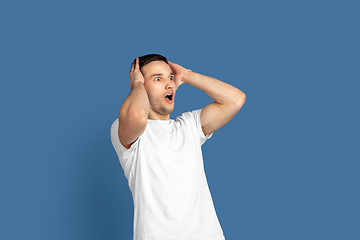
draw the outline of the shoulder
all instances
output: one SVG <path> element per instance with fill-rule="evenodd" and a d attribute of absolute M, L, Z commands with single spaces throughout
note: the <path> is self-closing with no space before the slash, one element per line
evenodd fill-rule
<path fill-rule="evenodd" d="M 118 131 L 119 123 L 119 119 L 116 119 L 112 124 L 110 131 L 111 139 L 111 140 L 114 145 L 114 141 L 115 143 L 117 139 L 118 141 Z"/>
<path fill-rule="evenodd" d="M 177 117 L 176 122 L 177 122 L 189 127 L 186 127 L 198 133 L 198 135 L 200 138 L 202 143 L 203 143 L 212 136 L 212 133 L 209 134 L 205 136 L 202 129 L 201 120 L 200 118 L 202 109 L 199 109 L 195 110 L 183 113 L 181 116 Z"/>
<path fill-rule="evenodd" d="M 196 121 L 200 120 L 200 114 L 202 109 L 198 109 L 196 110 L 185 112 L 181 115 L 177 117 L 175 121 L 193 121 L 198 122 Z"/>

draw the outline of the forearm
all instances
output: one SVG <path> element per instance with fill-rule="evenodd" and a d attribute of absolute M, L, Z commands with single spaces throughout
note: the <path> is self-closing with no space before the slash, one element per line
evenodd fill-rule
<path fill-rule="evenodd" d="M 203 91 L 208 95 L 216 102 L 221 105 L 242 105 L 245 100 L 245 94 L 240 90 L 226 83 L 211 77 L 187 70 L 183 75 L 181 81 L 199 89 Z"/>
<path fill-rule="evenodd" d="M 150 106 L 148 96 L 144 87 L 143 83 L 139 82 L 133 84 L 133 86 L 131 91 L 128 96 L 123 103 L 120 109 L 120 112 L 119 117 L 122 117 L 130 120 L 131 121 L 137 121 L 141 120 L 146 121 L 149 113 Z"/>

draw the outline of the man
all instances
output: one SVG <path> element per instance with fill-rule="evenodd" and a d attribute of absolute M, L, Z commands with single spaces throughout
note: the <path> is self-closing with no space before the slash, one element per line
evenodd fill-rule
<path fill-rule="evenodd" d="M 111 139 L 118 156 L 131 190 L 134 203 L 134 240 L 225 240 L 224 236 L 216 214 L 204 171 L 201 146 L 212 134 L 216 130 L 223 126 L 233 118 L 245 102 L 245 94 L 237 88 L 216 79 L 196 73 L 177 64 L 170 62 L 163 56 L 156 54 L 150 54 L 134 59 L 129 75 L 130 79 L 129 85 L 131 90 L 120 109 L 119 117 L 113 124 L 111 128 Z M 214 101 L 202 109 L 189 112 L 183 114 L 175 120 L 170 119 L 170 114 L 173 110 L 176 93 L 179 87 L 183 83 L 192 85 L 208 94 Z"/>

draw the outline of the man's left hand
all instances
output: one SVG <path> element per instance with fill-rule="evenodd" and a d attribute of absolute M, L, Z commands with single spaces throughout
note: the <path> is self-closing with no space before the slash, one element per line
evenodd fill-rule
<path fill-rule="evenodd" d="M 190 71 L 190 70 L 183 67 L 175 63 L 168 61 L 170 67 L 174 74 L 174 79 L 176 87 L 177 90 L 179 86 L 184 83 L 183 79 L 185 71 Z"/>

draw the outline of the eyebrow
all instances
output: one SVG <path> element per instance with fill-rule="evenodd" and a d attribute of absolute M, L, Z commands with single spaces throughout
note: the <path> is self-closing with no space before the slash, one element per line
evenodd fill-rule
<path fill-rule="evenodd" d="M 162 73 L 157 73 L 152 75 L 151 74 L 151 78 L 157 76 L 165 75 Z M 170 75 L 174 75 L 173 71 L 172 73 L 171 71 Z"/>

